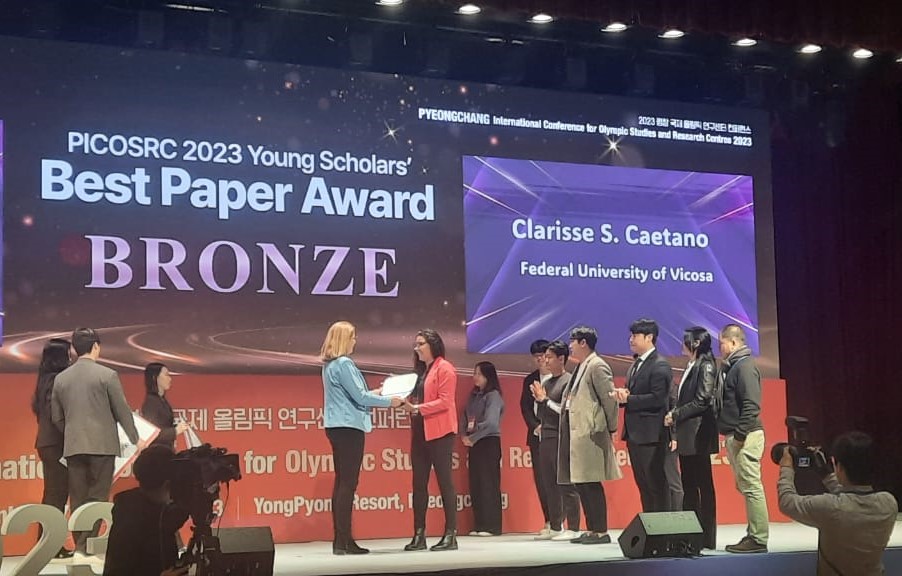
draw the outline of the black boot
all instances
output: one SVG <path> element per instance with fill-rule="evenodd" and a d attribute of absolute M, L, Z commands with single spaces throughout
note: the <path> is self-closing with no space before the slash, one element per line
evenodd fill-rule
<path fill-rule="evenodd" d="M 344 555 L 348 554 L 347 538 L 341 534 L 337 533 L 334 535 L 333 546 L 333 555 Z"/>
<path fill-rule="evenodd" d="M 456 539 L 457 531 L 455 530 L 446 530 L 446 531 L 441 540 L 429 549 L 433 551 L 441 551 L 456 550 L 458 549 L 457 538 Z"/>
<path fill-rule="evenodd" d="M 425 528 L 417 528 L 411 542 L 404 547 L 404 551 L 413 551 L 426 550 L 427 546 L 425 536 Z"/>
<path fill-rule="evenodd" d="M 361 547 L 352 539 L 348 539 L 346 546 L 346 554 L 351 555 L 358 555 L 367 554 L 371 551 L 366 548 Z"/>

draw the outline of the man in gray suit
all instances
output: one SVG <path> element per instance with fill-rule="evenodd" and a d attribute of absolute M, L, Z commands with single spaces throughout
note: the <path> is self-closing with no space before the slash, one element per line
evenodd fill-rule
<path fill-rule="evenodd" d="M 121 455 L 117 424 L 121 424 L 131 442 L 137 444 L 138 434 L 118 376 L 114 370 L 100 365 L 96 362 L 100 354 L 100 338 L 94 329 L 78 328 L 73 332 L 72 345 L 79 359 L 56 377 L 52 393 L 52 421 L 64 434 L 64 455 L 68 469 L 70 508 L 74 511 L 87 502 L 108 501 L 113 478 L 115 457 Z M 89 532 L 75 532 L 76 550 L 84 555 Z"/>
<path fill-rule="evenodd" d="M 611 367 L 594 351 L 598 339 L 596 329 L 581 325 L 570 332 L 570 358 L 579 363 L 564 393 L 560 424 L 561 429 L 569 431 L 569 468 L 559 464 L 558 479 L 560 484 L 573 484 L 577 491 L 585 514 L 588 531 L 570 542 L 580 544 L 603 544 L 612 542 L 607 530 L 607 509 L 606 498 L 602 482 L 621 478 L 621 474 L 615 455 L 613 444 L 613 436 L 617 429 L 619 414 L 617 402 L 612 397 L 614 388 Z M 559 452 L 565 448 L 561 442 Z M 563 432 L 558 440 L 565 438 Z"/>

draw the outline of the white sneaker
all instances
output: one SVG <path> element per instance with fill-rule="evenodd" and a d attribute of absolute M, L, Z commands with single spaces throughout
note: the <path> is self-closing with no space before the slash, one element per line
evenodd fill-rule
<path fill-rule="evenodd" d="M 549 529 L 546 533 L 535 536 L 534 539 L 538 541 L 545 540 L 551 540 L 561 534 L 561 531 L 551 530 Z"/>
<path fill-rule="evenodd" d="M 476 536 L 483 537 L 491 537 L 495 535 L 491 533 L 486 531 L 481 531 L 476 533 Z"/>
<path fill-rule="evenodd" d="M 541 536 L 546 535 L 551 532 L 551 528 L 550 523 L 546 523 L 542 529 L 536 533 L 536 535 Z"/>
<path fill-rule="evenodd" d="M 580 533 L 568 529 L 560 532 L 555 536 L 550 539 L 553 541 L 568 541 L 579 536 Z"/>
<path fill-rule="evenodd" d="M 75 552 L 75 553 L 69 562 L 72 564 L 84 565 L 83 564 L 95 565 L 95 566 L 104 564 L 104 558 L 100 557 L 96 555 L 89 555 L 79 552 Z"/>
<path fill-rule="evenodd" d="M 468 534 L 468 536 L 474 537 L 476 536 L 480 536 L 480 533 L 474 530 L 475 531 L 470 531 Z"/>

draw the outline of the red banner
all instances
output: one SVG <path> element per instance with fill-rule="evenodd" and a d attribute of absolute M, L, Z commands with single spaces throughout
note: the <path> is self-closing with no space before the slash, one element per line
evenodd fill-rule
<path fill-rule="evenodd" d="M 201 440 L 239 454 L 243 477 L 224 492 L 222 526 L 271 526 L 277 543 L 332 540 L 331 497 L 333 478 L 331 450 L 321 425 L 322 384 L 317 376 L 186 375 L 177 377 L 168 398 L 178 414 L 194 425 Z M 373 412 L 374 429 L 367 439 L 354 517 L 354 529 L 357 539 L 404 537 L 412 532 L 409 420 L 401 410 L 378 409 Z M 4 432 L 0 455 L 0 519 L 16 506 L 41 501 L 42 467 L 33 447 L 36 425 L 29 408 L 35 376 L 24 374 L 0 375 L 4 396 L 0 411 Z M 519 411 L 520 379 L 507 378 L 502 383 L 506 405 L 502 427 L 502 457 L 503 527 L 505 532 L 531 532 L 541 528 L 543 521 L 533 483 L 525 430 Z M 767 379 L 764 384 L 762 411 L 768 444 L 762 472 L 772 520 L 786 521 L 777 511 L 776 492 L 777 467 L 769 460 L 769 445 L 786 438 L 784 422 L 786 414 L 785 382 Z M 614 446 L 624 472 L 623 480 L 605 483 L 610 527 L 623 528 L 640 509 L 639 495 L 632 478 L 625 444 L 618 440 Z M 723 447 L 713 459 L 719 524 L 745 524 L 744 503 L 736 489 Z M 460 527 L 464 533 L 471 529 L 472 517 L 466 470 L 468 449 L 458 443 L 454 459 Z M 143 383 L 139 374 L 125 374 L 122 379 L 130 405 L 137 410 L 143 400 Z M 7 555 L 24 554 L 34 542 L 34 533 L 6 537 L 4 547 Z M 440 533 L 444 524 L 441 510 L 428 513 L 428 533 Z M 462 409 L 470 390 L 470 378 L 461 376 L 458 391 L 458 406 Z M 442 508 L 434 478 L 430 487 L 430 510 Z M 134 479 L 124 478 L 114 483 L 114 492 L 134 486 Z M 370 378 L 371 387 L 379 386 L 376 378 Z"/>

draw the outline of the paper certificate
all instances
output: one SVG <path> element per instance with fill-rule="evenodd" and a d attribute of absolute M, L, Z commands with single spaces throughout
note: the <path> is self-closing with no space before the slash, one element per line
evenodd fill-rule
<path fill-rule="evenodd" d="M 408 397 L 413 391 L 416 385 L 418 376 L 414 373 L 392 376 L 383 381 L 381 395 L 386 396 L 404 398 Z"/>
<path fill-rule="evenodd" d="M 160 434 L 160 429 L 158 428 L 138 414 L 133 414 L 134 422 L 139 438 L 138 443 L 140 447 L 131 443 L 121 425 L 117 424 L 120 443 L 121 455 L 115 459 L 114 470 L 114 479 L 118 479 L 136 459 L 141 449 L 151 443 Z"/>

